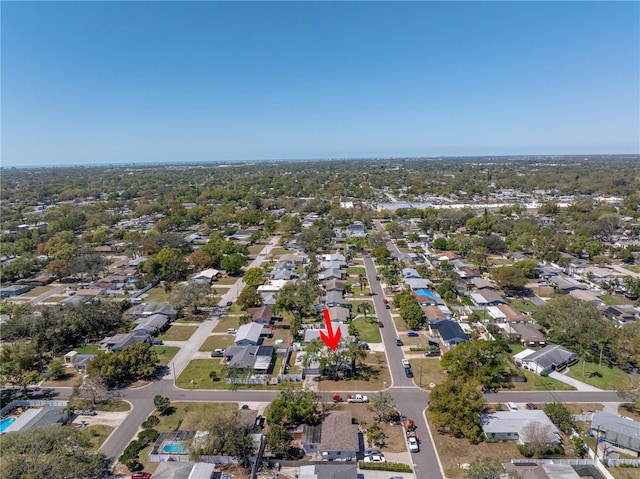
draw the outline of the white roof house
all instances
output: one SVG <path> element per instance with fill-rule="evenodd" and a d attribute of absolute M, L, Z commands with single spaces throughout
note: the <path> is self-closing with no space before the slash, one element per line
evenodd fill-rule
<path fill-rule="evenodd" d="M 559 431 L 543 410 L 517 410 L 515 411 L 498 411 L 491 413 L 481 415 L 481 427 L 486 437 L 490 439 L 501 440 L 514 440 L 521 444 L 526 444 L 530 440 L 528 436 L 547 433 L 547 439 L 549 444 L 556 444 L 560 443 Z"/>
<path fill-rule="evenodd" d="M 263 325 L 255 322 L 250 322 L 239 327 L 235 337 L 235 345 L 255 345 L 259 344 L 261 335 L 263 330 Z"/>
<path fill-rule="evenodd" d="M 523 355 L 524 351 L 513 357 L 517 363 L 536 373 L 543 371 L 551 372 L 567 364 L 575 359 L 575 353 L 574 353 L 559 345 L 548 345 L 541 349 L 533 352 L 527 355 Z"/>

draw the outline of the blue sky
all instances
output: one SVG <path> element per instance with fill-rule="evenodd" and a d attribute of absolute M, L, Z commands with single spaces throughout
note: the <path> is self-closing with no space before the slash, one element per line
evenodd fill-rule
<path fill-rule="evenodd" d="M 1 1 L 1 165 L 12 166 L 110 163 L 411 156 L 640 153 L 640 2 L 105 2 L 21 2 Z"/>

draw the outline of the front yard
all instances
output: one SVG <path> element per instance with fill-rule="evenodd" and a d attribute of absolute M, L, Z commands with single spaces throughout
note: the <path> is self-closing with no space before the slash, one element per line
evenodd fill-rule
<path fill-rule="evenodd" d="M 580 361 L 571 367 L 567 373 L 567 376 L 578 380 L 601 389 L 610 390 L 614 390 L 619 386 L 626 384 L 630 377 L 624 372 L 615 366 L 607 366 L 605 362 L 601 365 L 597 362 L 593 362 L 587 361 L 584 370 L 584 376 L 582 373 L 584 364 Z"/>
<path fill-rule="evenodd" d="M 342 379 L 335 381 L 331 379 L 323 377 L 318 384 L 319 391 L 375 391 L 384 389 L 384 383 L 391 386 L 391 379 L 385 355 L 384 353 L 379 353 L 369 352 L 365 360 L 366 364 L 359 364 L 355 378 Z"/>
<path fill-rule="evenodd" d="M 197 329 L 197 326 L 189 326 L 185 325 L 173 324 L 167 331 L 157 337 L 160 339 L 166 341 L 187 341 L 191 336 Z"/>

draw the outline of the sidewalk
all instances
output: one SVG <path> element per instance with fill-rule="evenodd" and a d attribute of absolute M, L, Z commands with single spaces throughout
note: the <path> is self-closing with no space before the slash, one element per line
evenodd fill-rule
<path fill-rule="evenodd" d="M 594 392 L 603 391 L 603 390 L 587 384 L 573 378 L 569 377 L 564 374 L 555 371 L 551 373 L 550 372 L 549 377 L 557 380 L 574 387 L 579 391 L 588 392 Z"/>

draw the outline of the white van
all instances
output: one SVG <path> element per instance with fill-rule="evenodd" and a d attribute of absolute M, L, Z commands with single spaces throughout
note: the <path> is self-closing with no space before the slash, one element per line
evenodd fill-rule
<path fill-rule="evenodd" d="M 511 402 L 507 402 L 506 405 L 509 411 L 517 411 L 518 409 L 518 408 L 515 403 Z"/>

